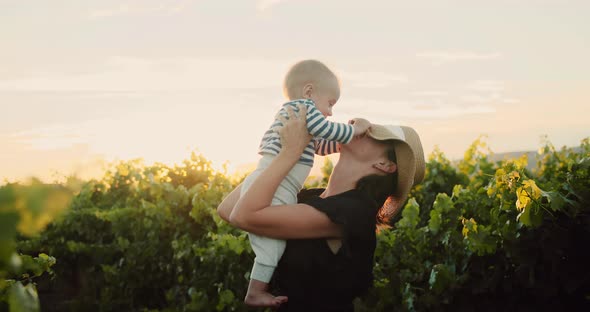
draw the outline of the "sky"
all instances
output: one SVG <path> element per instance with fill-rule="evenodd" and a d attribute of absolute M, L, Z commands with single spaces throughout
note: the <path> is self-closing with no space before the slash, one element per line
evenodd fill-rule
<path fill-rule="evenodd" d="M 341 122 L 361 116 L 375 123 L 412 125 L 419 133 L 427 155 L 436 145 L 451 159 L 461 158 L 468 146 L 482 134 L 494 153 L 539 149 L 544 135 L 556 146 L 575 146 L 590 135 L 588 112 L 590 100 L 590 31 L 589 1 L 543 0 L 497 1 L 299 0 L 110 0 L 66 1 L 0 0 L 0 117 L 0 179 L 17 180 L 33 175 L 47 180 L 73 173 L 85 178 L 98 175 L 106 163 L 142 157 L 147 162 L 179 163 L 195 149 L 218 166 L 228 161 L 231 172 L 256 162 L 258 143 L 284 99 L 280 85 L 289 66 L 302 59 L 318 59 L 332 68 L 341 79 L 342 91 L 331 120 Z"/>

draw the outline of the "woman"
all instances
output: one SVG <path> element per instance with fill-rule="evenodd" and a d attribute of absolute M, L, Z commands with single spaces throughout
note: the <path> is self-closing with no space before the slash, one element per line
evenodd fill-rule
<path fill-rule="evenodd" d="M 298 205 L 270 206 L 273 195 L 281 181 L 288 173 L 311 138 L 307 131 L 305 117 L 305 107 L 299 107 L 302 111 L 297 117 L 293 111 L 289 111 L 289 120 L 282 119 L 284 126 L 280 129 L 282 150 L 267 169 L 262 173 L 237 203 L 240 187 L 230 193 L 218 208 L 219 215 L 239 228 L 259 235 L 288 240 L 286 249 L 275 273 L 274 279 L 279 297 L 268 306 L 280 306 L 280 311 L 353 311 L 353 299 L 362 294 L 372 285 L 373 254 L 376 246 L 376 224 L 386 225 L 390 218 L 398 212 L 404 202 L 411 187 L 422 180 L 424 173 L 424 159 L 421 143 L 415 131 L 408 127 L 400 127 L 373 125 L 366 135 L 354 138 L 349 144 L 341 146 L 340 158 L 333 170 L 326 189 L 305 190 L 300 193 Z"/>

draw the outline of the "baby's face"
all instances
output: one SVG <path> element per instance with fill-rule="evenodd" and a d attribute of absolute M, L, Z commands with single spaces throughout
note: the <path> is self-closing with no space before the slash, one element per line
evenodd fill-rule
<path fill-rule="evenodd" d="M 332 116 L 332 109 L 338 100 L 339 99 L 340 91 L 339 86 L 337 84 L 330 86 L 324 86 L 324 88 L 321 88 L 312 94 L 311 98 L 315 103 L 318 110 L 326 117 Z"/>

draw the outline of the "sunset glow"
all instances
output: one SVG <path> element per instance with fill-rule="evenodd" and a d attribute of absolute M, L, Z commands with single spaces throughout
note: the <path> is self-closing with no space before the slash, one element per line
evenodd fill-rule
<path fill-rule="evenodd" d="M 590 134 L 588 112 L 590 77 L 590 24 L 587 20 L 590 4 L 586 1 L 437 1 L 435 5 L 428 1 L 301 1 L 157 1 L 100 1 L 68 2 L 58 6 L 51 2 L 32 3 L 12 0 L 0 2 L 1 31 L 0 112 L 0 178 L 14 180 L 33 175 L 48 179 L 60 174 L 76 173 L 85 177 L 96 176 L 104 164 L 117 159 L 143 158 L 147 162 L 175 163 L 189 157 L 192 150 L 199 151 L 219 168 L 227 160 L 231 172 L 256 161 L 259 140 L 283 101 L 281 83 L 288 66 L 301 59 L 314 58 L 328 63 L 342 79 L 342 93 L 331 120 L 345 122 L 352 117 L 364 117 L 375 123 L 399 123 L 414 126 L 420 134 L 427 154 L 437 145 L 450 159 L 460 158 L 471 142 L 483 133 L 494 152 L 537 150 L 544 134 L 555 146 L 574 146 Z"/>

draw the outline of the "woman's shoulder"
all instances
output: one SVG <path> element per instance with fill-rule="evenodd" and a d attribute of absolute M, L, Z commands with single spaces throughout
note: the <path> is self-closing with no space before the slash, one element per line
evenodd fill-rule
<path fill-rule="evenodd" d="M 308 189 L 303 189 L 299 192 L 298 196 L 303 197 L 319 196 L 321 193 L 325 191 L 325 188 L 310 188 Z"/>
<path fill-rule="evenodd" d="M 334 223 L 338 224 L 345 225 L 345 231 L 354 232 L 355 236 L 360 231 L 370 231 L 375 229 L 377 208 L 372 200 L 361 191 L 354 189 L 348 191 L 323 198 L 319 196 L 323 191 L 323 189 L 311 189 L 301 193 L 300 203 L 305 203 L 326 214 Z"/>
<path fill-rule="evenodd" d="M 318 197 L 321 195 L 324 190 L 323 188 L 312 188 L 310 189 L 302 189 L 297 195 L 297 202 L 300 203 L 308 203 L 313 200 L 321 197 Z"/>
<path fill-rule="evenodd" d="M 322 198 L 320 196 L 325 190 L 325 188 L 310 188 L 310 189 L 302 189 L 298 195 L 298 202 L 303 203 L 308 203 L 311 201 L 322 201 L 330 203 L 337 203 L 342 202 L 348 205 L 372 205 L 375 203 L 367 195 L 360 191 L 356 189 L 352 189 L 347 191 Z"/>

